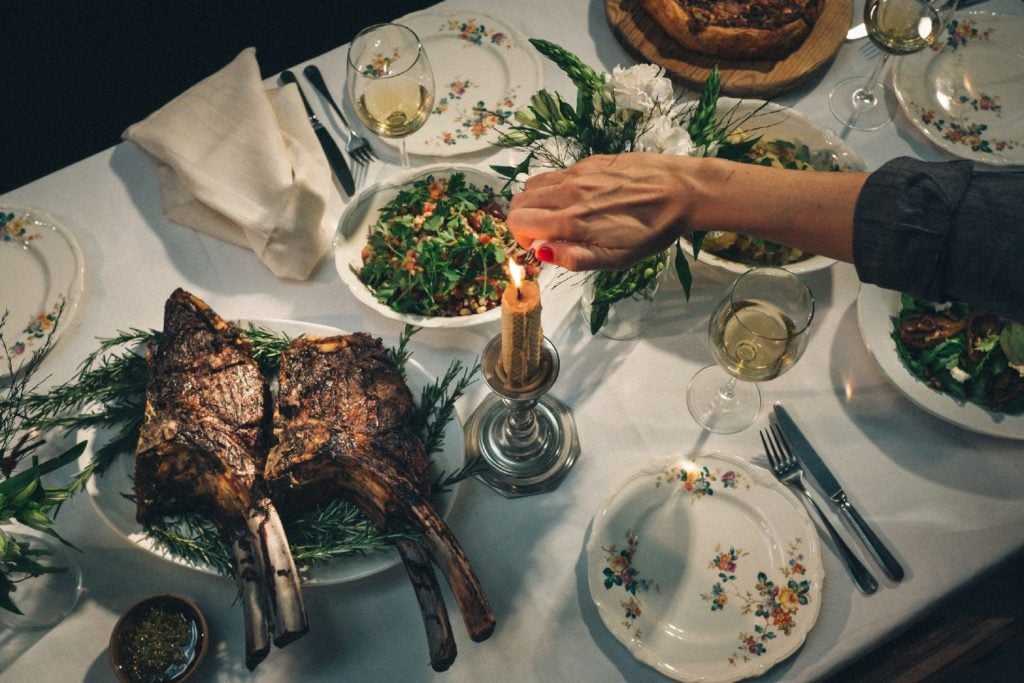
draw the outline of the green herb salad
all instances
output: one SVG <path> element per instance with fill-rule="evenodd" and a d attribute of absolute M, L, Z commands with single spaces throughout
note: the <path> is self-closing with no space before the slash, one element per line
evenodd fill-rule
<path fill-rule="evenodd" d="M 449 176 L 429 175 L 400 190 L 395 198 L 381 208 L 379 218 L 370 228 L 367 242 L 361 252 L 362 266 L 358 271 L 359 279 L 370 288 L 379 302 L 398 312 L 428 316 L 454 317 L 483 313 L 499 305 L 507 281 L 506 262 L 510 256 L 523 263 L 526 254 L 508 228 L 501 198 L 488 186 L 479 187 L 467 181 L 464 172 L 453 172 Z M 537 265 L 526 263 L 526 277 L 533 280 L 540 271 Z"/>
<path fill-rule="evenodd" d="M 1010 414 L 1024 413 L 1024 325 L 993 315 L 958 302 L 935 305 L 902 293 L 900 310 L 893 319 L 894 328 L 892 334 L 900 358 L 914 375 L 935 389 L 951 395 L 959 401 L 973 402 L 990 410 Z"/>

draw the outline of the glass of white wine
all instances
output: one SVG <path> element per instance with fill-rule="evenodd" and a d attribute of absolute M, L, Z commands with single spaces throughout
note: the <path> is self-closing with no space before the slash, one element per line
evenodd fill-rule
<path fill-rule="evenodd" d="M 704 428 L 715 433 L 734 433 L 749 427 L 757 418 L 762 403 L 757 383 L 773 379 L 792 367 L 803 353 L 814 314 L 814 300 L 810 289 L 788 270 L 774 267 L 760 267 L 748 270 L 735 281 L 711 314 L 708 331 L 711 350 L 716 363 L 699 371 L 690 382 L 687 392 L 687 405 L 692 416 Z"/>
<path fill-rule="evenodd" d="M 357 114 L 366 126 L 377 135 L 398 140 L 402 168 L 410 165 L 404 138 L 423 127 L 433 107 L 435 88 L 432 70 L 427 55 L 416 33 L 406 26 L 394 23 L 374 25 L 363 30 L 352 40 L 347 59 L 347 92 Z"/>
<path fill-rule="evenodd" d="M 937 40 L 950 16 L 956 8 L 959 0 L 867 0 L 864 9 L 864 19 L 870 40 L 883 50 L 883 54 L 868 78 L 854 77 L 840 81 L 829 94 L 830 107 L 834 115 L 847 127 L 860 130 L 876 130 L 893 119 L 897 105 L 895 96 L 881 81 L 882 72 L 890 56 L 908 54 L 925 49 Z"/>

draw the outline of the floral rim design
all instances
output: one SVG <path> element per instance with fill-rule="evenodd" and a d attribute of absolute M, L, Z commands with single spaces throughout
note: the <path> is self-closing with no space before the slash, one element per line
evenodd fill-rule
<path fill-rule="evenodd" d="M 945 41 L 935 43 L 930 48 L 934 53 L 946 48 L 955 50 L 968 44 L 980 40 L 986 41 L 990 40 L 995 30 L 992 26 L 979 30 L 972 19 L 963 19 L 954 17 L 947 24 L 945 28 L 946 37 Z"/>
<path fill-rule="evenodd" d="M 445 13 L 430 10 L 407 16 L 403 21 L 419 34 L 434 69 L 437 89 L 434 108 L 422 129 L 407 139 L 409 152 L 437 156 L 447 156 L 472 152 L 488 148 L 497 140 L 495 129 L 507 122 L 524 100 L 540 83 L 542 73 L 539 60 L 525 39 L 504 21 L 477 13 L 472 14 L 462 11 Z"/>
<path fill-rule="evenodd" d="M 3 348 L 0 357 L 17 365 L 18 359 L 43 344 L 52 331 L 56 340 L 73 314 L 83 289 L 82 258 L 80 249 L 70 232 L 45 213 L 37 210 L 7 208 L 0 208 L 0 272 L 4 273 L 5 282 L 0 313 L 7 316 L 3 330 L 0 334 Z M 7 364 L 0 364 L 0 378 L 8 372 Z M 53 331 L 59 319 L 63 320 L 59 330 Z"/>
<path fill-rule="evenodd" d="M 677 466 L 671 466 L 664 469 L 655 479 L 655 487 L 657 488 L 664 484 L 679 482 L 678 489 L 682 492 L 692 494 L 691 504 L 703 497 L 713 495 L 717 483 L 722 490 L 736 488 L 743 482 L 744 488 L 749 489 L 750 485 L 745 483 L 745 476 L 732 469 L 724 471 L 716 469 L 713 474 L 708 466 L 697 467 Z"/>
<path fill-rule="evenodd" d="M 760 674 L 798 649 L 818 616 L 824 572 L 815 528 L 798 500 L 768 473 L 730 456 L 717 453 L 699 457 L 675 459 L 659 467 L 646 469 L 630 477 L 596 514 L 588 544 L 590 592 L 607 627 L 638 659 L 681 681 L 733 681 Z M 663 633 L 674 633 L 672 638 L 651 637 Z"/>
<path fill-rule="evenodd" d="M 475 46 L 480 46 L 486 43 L 511 49 L 513 42 L 507 32 L 489 28 L 477 22 L 475 18 L 463 20 L 448 20 L 439 30 L 454 32 L 463 40 Z"/>
<path fill-rule="evenodd" d="M 956 155 L 993 164 L 1024 164 L 1024 138 L 1020 134 L 1019 122 L 1024 113 L 1024 101 L 1017 92 L 1008 90 L 1008 84 L 1017 84 L 1024 66 L 1015 66 L 1012 59 L 1005 60 L 1007 73 L 991 74 L 991 55 L 986 62 L 984 54 L 1010 47 L 1014 40 L 1014 24 L 1019 18 L 980 13 L 955 14 L 945 28 L 945 40 L 938 41 L 927 51 L 908 56 L 898 63 L 894 82 L 901 104 L 911 121 L 928 137 L 941 147 Z M 1000 22 L 1009 22 L 1004 28 Z M 941 73 L 930 75 L 933 70 Z"/>

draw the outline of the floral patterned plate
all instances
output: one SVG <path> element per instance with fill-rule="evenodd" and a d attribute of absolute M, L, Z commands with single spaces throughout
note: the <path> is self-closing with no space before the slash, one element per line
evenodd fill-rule
<path fill-rule="evenodd" d="M 721 453 L 677 457 L 633 474 L 596 512 L 587 546 L 590 593 L 607 628 L 636 658 L 672 678 L 683 681 L 726 682 L 756 676 L 793 654 L 802 645 L 820 610 L 824 571 L 816 530 L 798 499 L 766 471 L 741 459 Z"/>
<path fill-rule="evenodd" d="M 431 10 L 411 14 L 398 20 L 418 34 L 433 68 L 436 88 L 434 108 L 422 129 L 407 138 L 408 153 L 444 157 L 480 151 L 494 144 L 497 138 L 496 128 L 527 102 L 533 93 L 541 87 L 542 69 L 539 56 L 524 36 L 503 20 L 465 9 Z"/>
<path fill-rule="evenodd" d="M 894 71 L 894 89 L 904 112 L 911 121 L 930 141 L 954 155 L 992 165 L 1024 165 L 1024 89 L 1020 86 L 1024 77 L 1024 17 L 1001 15 L 989 12 L 976 11 L 955 14 L 947 26 L 942 40 L 929 49 L 897 59 Z"/>
<path fill-rule="evenodd" d="M 35 209 L 0 207 L 0 315 L 7 311 L 8 315 L 3 330 L 3 344 L 16 367 L 20 365 L 19 357 L 42 346 L 52 330 L 55 341 L 69 326 L 84 290 L 84 260 L 80 247 L 70 231 L 46 213 Z M 6 372 L 6 362 L 1 366 L 0 377 Z M 59 313 L 61 322 L 53 329 Z"/>

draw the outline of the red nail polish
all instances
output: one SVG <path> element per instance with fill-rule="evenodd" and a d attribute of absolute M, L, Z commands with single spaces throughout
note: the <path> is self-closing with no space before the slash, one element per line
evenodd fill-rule
<path fill-rule="evenodd" d="M 543 262 L 552 262 L 554 257 L 554 252 L 550 247 L 546 245 L 542 245 L 535 252 L 538 259 Z"/>

